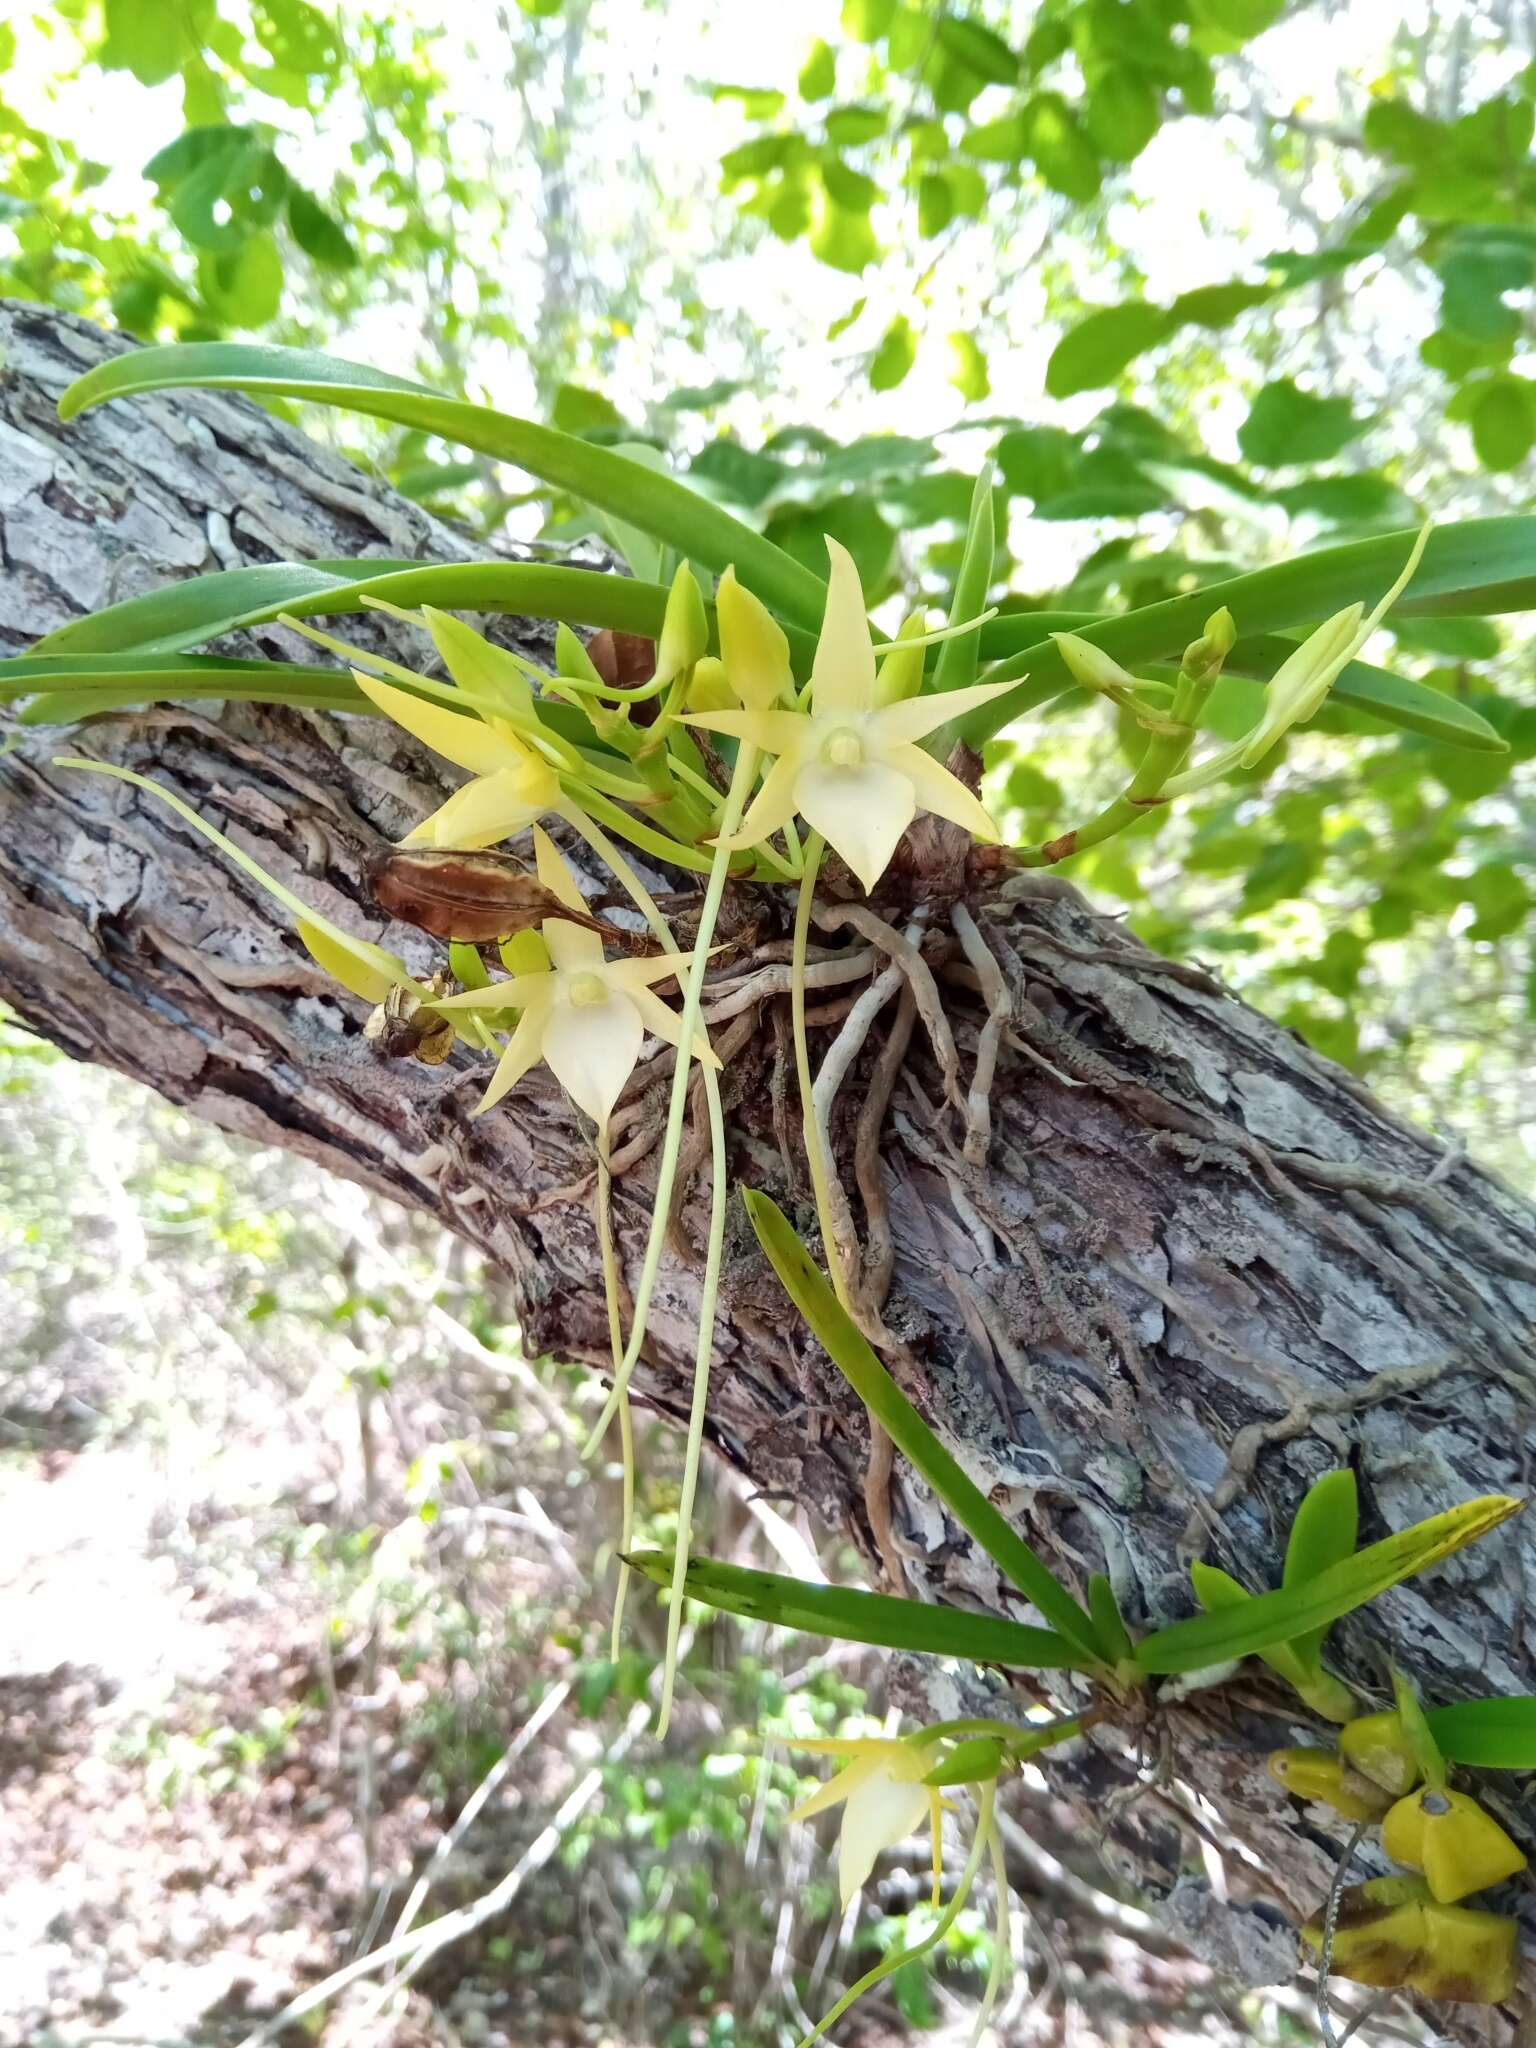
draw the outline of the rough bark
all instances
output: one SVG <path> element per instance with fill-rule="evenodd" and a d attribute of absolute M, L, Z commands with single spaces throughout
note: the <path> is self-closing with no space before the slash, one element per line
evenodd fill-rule
<path fill-rule="evenodd" d="M 1347 1458 L 1360 1477 L 1363 1541 L 1476 1493 L 1524 1487 L 1531 1411 L 1536 1212 L 1472 1162 L 1391 1116 L 1349 1076 L 1196 972 L 1160 961 L 1069 891 L 1025 883 L 981 901 L 977 927 L 1007 989 L 985 1166 L 966 1161 L 964 1108 L 951 1106 L 921 1021 L 885 1118 L 881 1164 L 896 1249 L 886 1318 L 909 1389 L 1039 1548 L 1073 1579 L 1106 1568 L 1129 1615 L 1151 1625 L 1190 1611 L 1186 1560 L 1203 1553 L 1255 1586 L 1274 1582 L 1288 1516 L 1312 1477 Z M 333 994 L 266 901 L 175 820 L 125 786 L 51 768 L 57 734 L 29 729 L 0 764 L 0 993 L 74 1056 L 108 1063 L 238 1134 L 292 1148 L 441 1219 L 510 1277 L 529 1346 L 603 1363 L 607 1339 L 591 1221 L 588 1146 L 558 1096 L 537 1074 L 492 1118 L 467 1121 L 484 1072 L 464 1051 L 442 1070 L 375 1059 L 360 1036 L 360 1008 Z M 52 407 L 67 378 L 120 344 L 66 317 L 0 308 L 1 640 L 7 651 L 81 611 L 179 575 L 246 561 L 371 553 L 463 558 L 466 541 L 242 400 L 183 394 L 112 405 L 62 430 Z M 1059 1768 L 1129 1877 L 1207 1954 L 1255 1982 L 1289 1974 L 1293 1924 L 1323 1899 L 1346 1830 L 1285 1797 L 1262 1770 L 1268 1748 L 1310 1736 L 1290 1697 L 1253 1666 L 1234 1684 L 1102 1734 Z M 432 942 L 381 922 L 360 881 L 366 857 L 437 798 L 441 776 L 426 755 L 378 720 L 231 706 L 103 715 L 70 742 L 162 778 L 320 908 L 430 967 Z M 756 1482 L 852 1533 L 877 1573 L 881 1551 L 866 1508 L 863 1413 L 796 1325 L 734 1213 L 711 1399 L 713 1444 Z M 1413 1672 L 1430 1701 L 1530 1689 L 1534 1622 L 1524 1593 L 1534 1535 L 1525 1519 L 1335 1629 L 1336 1668 L 1377 1696 L 1387 1654 Z M 892 1546 L 914 1591 L 1009 1612 L 1011 1596 L 922 1486 L 899 1469 L 891 1486 Z M 787 1178 L 771 1003 L 729 1072 L 734 1177 L 804 1200 Z M 674 1414 L 687 1399 L 698 1263 L 669 1259 L 639 1385 Z M 988 1011 L 958 935 L 937 915 L 927 943 L 956 1030 L 963 1103 Z M 893 1000 L 852 1067 L 834 1122 L 844 1159 L 896 1008 Z M 631 1279 L 649 1218 L 650 1166 L 643 1161 L 619 1182 L 617 1219 Z M 1503 1779 L 1482 1788 L 1516 1833 L 1534 1834 Z M 1130 1799 L 1145 1758 L 1163 1759 L 1163 1781 Z M 930 1672 L 921 1681 L 942 1712 L 955 1681 Z M 1212 1902 L 1212 1857 L 1224 1865 L 1229 1904 Z M 681 1234 L 701 1236 L 696 1183 Z"/>

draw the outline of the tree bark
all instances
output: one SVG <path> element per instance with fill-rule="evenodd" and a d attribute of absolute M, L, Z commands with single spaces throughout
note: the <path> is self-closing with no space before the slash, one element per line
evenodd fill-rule
<path fill-rule="evenodd" d="M 1194 970 L 1160 960 L 1063 885 L 1021 878 L 920 934 L 957 1039 L 958 1103 L 920 1016 L 880 1127 L 879 1170 L 895 1251 L 885 1319 L 908 1391 L 1034 1543 L 1072 1581 L 1106 1569 L 1133 1620 L 1151 1626 L 1191 1612 L 1187 1560 L 1205 1554 L 1257 1589 L 1276 1583 L 1289 1516 L 1312 1478 L 1347 1460 L 1359 1475 L 1364 1542 L 1477 1493 L 1523 1489 L 1530 1452 L 1536 1211 L 1474 1163 L 1391 1115 L 1352 1078 Z M 361 1036 L 361 1007 L 335 995 L 267 900 L 165 811 L 124 785 L 51 767 L 60 734 L 28 727 L 0 764 L 0 991 L 32 1025 L 78 1057 L 112 1065 L 237 1134 L 290 1148 L 437 1217 L 509 1276 L 529 1349 L 607 1362 L 586 1138 L 541 1070 L 486 1120 L 469 1122 L 485 1066 L 460 1049 L 444 1069 L 376 1058 Z M 462 538 L 243 400 L 183 393 L 114 404 L 61 429 L 53 407 L 63 384 L 121 343 L 63 315 L 0 306 L 0 643 L 7 653 L 78 613 L 176 576 L 244 562 L 367 554 L 465 559 Z M 1293 1925 L 1323 1901 L 1347 1828 L 1281 1793 L 1262 1768 L 1271 1746 L 1326 1737 L 1260 1666 L 1231 1684 L 1098 1731 L 1051 1771 L 1106 1833 L 1110 1856 L 1189 1941 L 1233 1975 L 1258 1984 L 1292 1973 Z M 440 797 L 435 762 L 380 720 L 235 705 L 100 715 L 67 744 L 158 776 L 321 910 L 431 970 L 441 949 L 378 915 L 362 882 L 366 859 Z M 889 1487 L 890 1530 L 870 1525 L 864 1414 L 789 1311 L 733 1204 L 709 1418 L 713 1447 L 766 1490 L 791 1496 L 925 1596 L 1009 1613 L 1019 1604 L 921 1483 L 899 1467 Z M 1380 1698 L 1387 1657 L 1412 1673 L 1428 1701 L 1534 1690 L 1527 1582 L 1534 1536 L 1525 1518 L 1334 1629 L 1332 1662 L 1365 1696 Z M 774 996 L 727 1068 L 733 1182 L 767 1185 L 812 1227 L 787 1133 Z M 696 1177 L 665 1269 L 637 1387 L 677 1415 L 689 1397 L 704 1193 Z M 832 1123 L 843 1162 L 912 1007 L 892 972 L 888 1002 L 839 1095 Z M 617 1184 L 616 1223 L 632 1281 L 649 1221 L 652 1162 L 642 1159 Z M 966 1106 L 986 1046 L 997 1052 L 988 1137 Z M 933 1711 L 953 1711 L 961 1682 L 931 1667 L 913 1678 Z M 1536 1835 L 1496 1776 L 1478 1788 L 1528 1847 Z M 1434 2026 L 1485 2039 L 1472 2009 L 1436 2008 Z M 221 651 L 296 651 L 275 627 Z M 388 620 L 366 628 L 406 660 L 422 653 Z M 882 955 L 826 1000 L 868 988 Z M 826 943 L 866 951 L 858 933 L 826 931 Z M 1367 1844 L 1356 1876 L 1387 1867 Z M 537 653 L 543 628 L 512 628 Z"/>

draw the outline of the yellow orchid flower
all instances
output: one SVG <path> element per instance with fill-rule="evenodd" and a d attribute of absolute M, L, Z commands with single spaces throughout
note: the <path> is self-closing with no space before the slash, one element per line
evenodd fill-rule
<path fill-rule="evenodd" d="M 519 832 L 561 805 L 559 778 L 550 763 L 523 740 L 508 721 L 497 717 L 469 718 L 353 669 L 353 679 L 379 710 L 432 751 L 470 772 L 473 779 L 454 792 L 441 807 L 411 830 L 402 844 L 447 848 L 477 849 L 491 846 Z"/>
<path fill-rule="evenodd" d="M 998 829 L 975 796 L 917 742 L 1014 685 L 1004 682 L 881 704 L 877 695 L 876 656 L 856 567 L 846 549 L 829 536 L 830 573 L 826 607 L 808 692 L 795 709 L 748 705 L 747 709 L 689 713 L 684 722 L 751 743 L 777 757 L 735 834 L 718 842 L 732 852 L 748 849 L 782 829 L 797 813 L 835 848 L 866 888 L 872 890 L 917 810 L 934 812 L 983 840 L 996 841 Z"/>
<path fill-rule="evenodd" d="M 933 1754 L 910 1739 L 875 1737 L 867 1738 L 795 1740 L 789 1746 L 809 1753 L 850 1759 L 845 1767 L 790 1811 L 789 1820 L 805 1820 L 838 1804 L 844 1807 L 839 1843 L 839 1886 L 844 1910 L 869 1876 L 880 1853 L 913 1834 L 926 1816 L 932 1826 L 937 1860 L 942 1801 L 938 1789 L 921 1782 L 933 1766 Z"/>
<path fill-rule="evenodd" d="M 636 1062 L 647 1031 L 674 1046 L 681 1046 L 681 1018 L 655 995 L 652 984 L 688 972 L 691 953 L 606 960 L 601 936 L 554 916 L 543 921 L 542 932 L 551 966 L 442 999 L 435 1007 L 445 1012 L 517 1010 L 522 1013 L 475 1114 L 491 1109 L 540 1059 L 546 1063 L 571 1099 L 603 1130 Z M 534 827 L 538 880 L 572 910 L 586 910 L 574 877 L 546 833 Z M 693 1042 L 693 1056 L 718 1069 L 718 1060 L 701 1033 Z"/>

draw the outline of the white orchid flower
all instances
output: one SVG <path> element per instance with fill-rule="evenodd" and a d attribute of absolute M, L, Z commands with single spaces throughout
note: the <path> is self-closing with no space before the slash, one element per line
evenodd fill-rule
<path fill-rule="evenodd" d="M 794 709 L 762 704 L 775 664 L 740 663 L 733 675 L 729 643 L 723 649 L 727 675 L 748 704 L 741 710 L 695 712 L 683 722 L 749 742 L 777 757 L 735 834 L 718 842 L 733 852 L 756 846 L 799 815 L 839 853 L 869 892 L 877 883 L 901 837 L 919 810 L 935 813 L 987 842 L 997 840 L 997 828 L 977 798 L 917 742 L 1016 685 L 1004 681 L 881 704 L 877 694 L 876 657 L 858 574 L 848 550 L 827 537 L 831 566 L 826 607 L 807 697 Z"/>
<path fill-rule="evenodd" d="M 839 1841 L 839 1886 L 844 1910 L 868 1878 L 880 1854 L 912 1835 L 927 1817 L 938 1842 L 943 1802 L 937 1789 L 921 1782 L 935 1761 L 931 1753 L 912 1740 L 883 1738 L 796 1740 L 790 1746 L 810 1753 L 849 1758 L 848 1765 L 793 1809 L 789 1820 L 805 1820 L 840 1803 L 844 1808 Z"/>
<path fill-rule="evenodd" d="M 540 1059 L 546 1063 L 572 1100 L 603 1130 L 635 1065 L 647 1032 L 680 1048 L 682 1019 L 655 994 L 651 984 L 688 973 L 691 953 L 606 960 L 601 935 L 555 916 L 543 921 L 542 932 L 551 967 L 445 998 L 435 1006 L 446 1012 L 516 1010 L 522 1013 L 475 1114 L 491 1109 Z M 534 827 L 538 880 L 572 910 L 586 910 L 574 877 L 546 833 Z M 693 1041 L 693 1055 L 716 1069 L 720 1064 L 701 1032 Z"/>

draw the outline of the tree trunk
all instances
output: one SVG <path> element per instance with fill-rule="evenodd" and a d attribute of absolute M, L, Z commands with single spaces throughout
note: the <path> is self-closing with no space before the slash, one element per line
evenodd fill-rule
<path fill-rule="evenodd" d="M 1061 884 L 1023 878 L 918 932 L 957 1039 L 958 1100 L 900 973 L 883 974 L 886 1008 L 850 1065 L 832 1120 L 844 1163 L 861 1122 L 867 1146 L 849 1192 L 888 1209 L 895 1260 L 884 1315 L 908 1390 L 1030 1538 L 1071 1580 L 1106 1569 L 1133 1620 L 1155 1625 L 1191 1611 L 1187 1560 L 1205 1554 L 1256 1588 L 1275 1583 L 1290 1511 L 1318 1472 L 1349 1461 L 1360 1479 L 1363 1542 L 1477 1493 L 1523 1488 L 1532 1390 L 1528 1335 L 1536 1303 L 1536 1211 L 1474 1164 L 1388 1113 L 1353 1079 L 1192 969 L 1161 961 Z M 374 1057 L 358 1006 L 334 994 L 266 899 L 161 808 L 122 784 L 52 768 L 58 732 L 28 729 L 0 764 L 0 990 L 28 1022 L 80 1058 L 106 1062 L 238 1134 L 293 1149 L 441 1219 L 510 1278 L 529 1347 L 605 1364 L 606 1326 L 592 1223 L 589 1145 L 541 1069 L 488 1119 L 468 1121 L 485 1069 L 461 1049 L 444 1069 Z M 66 316 L 0 307 L 0 532 L 5 652 L 79 613 L 181 574 L 271 559 L 377 554 L 464 559 L 465 540 L 240 399 L 182 394 L 117 403 L 61 429 L 53 404 L 68 379 L 121 344 Z M 1109 1854 L 1190 1942 L 1239 1979 L 1271 1982 L 1294 1969 L 1293 1925 L 1323 1901 L 1347 1829 L 1282 1794 L 1262 1768 L 1273 1745 L 1323 1737 L 1260 1666 L 1230 1684 L 1096 1734 L 1051 1770 L 1108 1835 Z M 361 880 L 368 856 L 440 796 L 438 767 L 382 720 L 236 706 L 103 714 L 67 744 L 160 777 L 320 909 L 430 970 L 439 948 L 379 916 Z M 763 1489 L 793 1497 L 926 1597 L 1010 1612 L 1018 1602 L 909 1471 L 869 1489 L 864 1414 L 793 1317 L 733 1206 L 709 1420 L 712 1444 Z M 1386 1657 L 1408 1669 L 1430 1702 L 1531 1689 L 1530 1527 L 1522 1520 L 1335 1628 L 1334 1663 L 1366 1696 L 1380 1698 Z M 759 993 L 726 1074 L 734 1181 L 768 1186 L 812 1223 L 787 1136 L 780 996 Z M 688 1398 L 704 1197 L 695 1179 L 659 1292 L 638 1388 L 679 1415 Z M 616 1221 L 632 1281 L 648 1223 L 653 1161 L 639 1156 L 616 1188 Z M 857 930 L 825 929 L 827 948 L 872 957 L 818 1000 L 834 1008 L 888 965 Z M 958 1681 L 932 1667 L 913 1677 L 933 1711 L 953 1711 Z M 1480 1788 L 1516 1834 L 1533 1841 L 1505 1777 Z M 997 1054 L 986 1132 L 973 1085 L 979 1055 Z M 231 642 L 228 651 L 295 651 L 275 627 Z M 1433 2024 L 1483 2038 L 1469 2009 L 1437 2007 Z M 653 1097 L 644 1096 L 620 1148 L 642 1153 Z M 819 1053 L 857 1025 L 867 1006 L 821 1025 Z M 388 621 L 367 627 L 409 660 L 421 653 Z M 1357 1876 L 1386 1867 L 1367 1844 Z"/>

